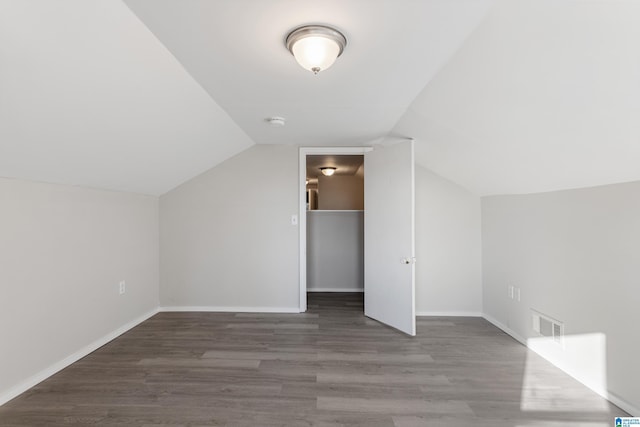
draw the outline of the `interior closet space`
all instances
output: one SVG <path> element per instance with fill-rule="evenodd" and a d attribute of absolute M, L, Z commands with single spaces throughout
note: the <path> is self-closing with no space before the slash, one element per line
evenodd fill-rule
<path fill-rule="evenodd" d="M 364 288 L 364 159 L 362 155 L 339 155 L 333 156 L 320 155 L 307 157 L 307 292 L 362 292 Z"/>

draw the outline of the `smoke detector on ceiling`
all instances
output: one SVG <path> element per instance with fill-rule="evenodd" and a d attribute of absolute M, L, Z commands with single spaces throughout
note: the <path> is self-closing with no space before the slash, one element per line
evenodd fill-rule
<path fill-rule="evenodd" d="M 270 126 L 277 127 L 281 127 L 285 125 L 285 118 L 277 116 L 273 116 L 275 117 L 270 117 L 265 119 L 265 120 Z"/>

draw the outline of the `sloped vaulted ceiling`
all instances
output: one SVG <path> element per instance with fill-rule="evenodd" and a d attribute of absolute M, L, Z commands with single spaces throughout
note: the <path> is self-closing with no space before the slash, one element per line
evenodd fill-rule
<path fill-rule="evenodd" d="M 511 0 L 498 3 L 462 47 L 414 101 L 395 128 L 396 133 L 413 135 L 418 141 L 416 152 L 419 163 L 481 195 L 538 192 L 640 180 L 640 2 L 623 0 Z"/>
<path fill-rule="evenodd" d="M 254 144 L 248 136 L 184 69 L 181 65 L 121 1 L 66 0 L 46 1 L 0 0 L 0 176 L 159 195 Z"/>
<path fill-rule="evenodd" d="M 159 195 L 254 144 L 335 145 L 367 145 L 391 136 L 415 137 L 417 162 L 481 195 L 543 191 L 636 180 L 640 180 L 640 17 L 640 2 L 633 0 L 492 0 L 297 0 L 0 0 L 0 176 L 14 177 Z M 287 32 L 308 22 L 330 24 L 342 30 L 349 40 L 344 54 L 332 68 L 315 77 L 298 66 L 283 45 Z M 288 125 L 274 129 L 263 123 L 266 116 L 285 116 Z"/>
<path fill-rule="evenodd" d="M 207 0 L 125 0 L 130 7 L 188 71 L 258 144 L 332 145 L 354 145 L 367 144 L 386 136 L 421 90 L 456 51 L 485 15 L 491 2 L 485 0 L 325 0 L 321 1 L 257 0 L 212 1 Z M 312 23 L 330 24 L 344 33 L 348 40 L 345 52 L 331 69 L 316 76 L 298 66 L 284 44 L 287 34 L 298 26 Z M 288 120 L 285 128 L 273 129 L 265 125 L 264 118 L 276 115 Z"/>

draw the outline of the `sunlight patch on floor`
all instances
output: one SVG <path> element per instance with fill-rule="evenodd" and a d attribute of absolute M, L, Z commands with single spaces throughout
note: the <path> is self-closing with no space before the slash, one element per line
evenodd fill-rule
<path fill-rule="evenodd" d="M 530 338 L 527 345 L 538 354 L 586 385 L 595 390 L 606 395 L 607 385 L 606 354 L 606 335 L 601 333 L 589 333 L 591 334 L 565 335 L 561 342 L 551 337 Z M 609 410 L 608 403 L 595 393 L 572 386 L 572 382 L 565 379 L 559 381 L 548 375 L 543 366 L 544 362 L 534 354 L 528 354 L 524 371 L 521 398 L 521 411 L 552 412 L 574 412 L 578 413 L 589 412 L 605 412 Z M 576 393 L 581 393 L 580 398 L 576 398 Z M 597 423 L 593 425 L 602 425 Z"/>

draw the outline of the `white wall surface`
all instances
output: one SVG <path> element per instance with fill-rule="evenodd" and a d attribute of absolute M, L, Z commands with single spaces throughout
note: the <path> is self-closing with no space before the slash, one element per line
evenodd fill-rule
<path fill-rule="evenodd" d="M 290 216 L 298 211 L 297 149 L 289 146 L 260 145 L 251 148 L 164 195 L 160 197 L 161 237 L 161 279 L 160 306 L 181 309 L 192 308 L 230 310 L 272 310 L 295 311 L 298 307 L 298 227 L 290 225 Z M 416 166 L 416 311 L 423 314 L 455 314 L 478 315 L 482 312 L 480 253 L 480 199 L 469 192 L 421 167 Z M 264 165 L 270 166 L 267 174 Z"/>
<path fill-rule="evenodd" d="M 318 210 L 307 212 L 307 290 L 312 291 L 337 292 L 346 292 L 363 291 L 364 287 L 364 218 L 363 211 L 327 211 Z"/>
<path fill-rule="evenodd" d="M 92 344 L 130 323 L 152 314 L 158 307 L 158 201 L 157 197 L 6 179 L 0 179 L 0 404 L 54 372 L 65 365 L 64 361 L 91 348 Z M 118 282 L 126 280 L 126 293 L 120 296 Z"/>
<path fill-rule="evenodd" d="M 216 310 L 299 311 L 298 252 L 298 226 L 291 225 L 291 215 L 298 212 L 298 147 L 264 145 L 254 146 L 160 197 L 161 282 L 160 297 L 161 306 L 177 309 L 195 308 Z"/>
<path fill-rule="evenodd" d="M 531 195 L 486 197 L 482 199 L 484 308 L 485 314 L 537 348 L 545 357 L 594 389 L 609 394 L 613 402 L 624 405 L 625 409 L 640 416 L 640 379 L 638 375 L 638 356 L 640 352 L 640 330 L 636 324 L 640 295 L 640 182 Z M 530 309 L 534 309 L 565 323 L 565 347 L 541 343 L 532 329 Z M 520 287 L 521 302 L 508 298 L 508 286 Z"/>
<path fill-rule="evenodd" d="M 415 176 L 416 189 L 416 314 L 468 315 L 477 316 L 482 313 L 481 261 L 481 231 L 480 198 L 457 185 L 416 164 Z"/>

